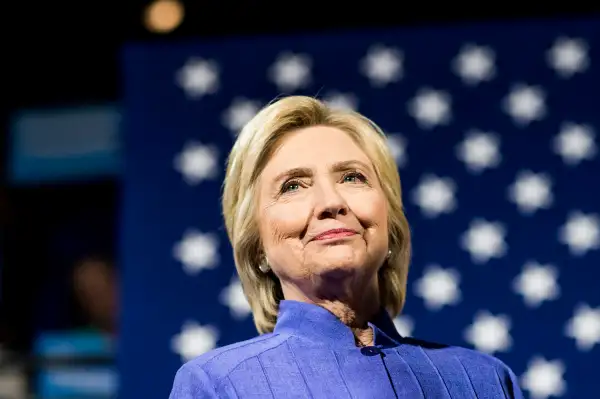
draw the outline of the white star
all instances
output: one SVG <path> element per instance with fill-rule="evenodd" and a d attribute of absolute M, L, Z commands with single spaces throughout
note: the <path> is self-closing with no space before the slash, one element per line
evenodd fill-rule
<path fill-rule="evenodd" d="M 175 168 L 181 173 L 188 184 L 196 184 L 204 180 L 215 178 L 217 174 L 218 166 L 218 152 L 215 147 L 203 145 L 196 142 L 188 142 L 185 146 L 182 152 L 176 156 L 174 163 Z"/>
<path fill-rule="evenodd" d="M 577 307 L 573 316 L 566 325 L 565 332 L 566 336 L 575 339 L 577 348 L 582 351 L 587 351 L 591 350 L 593 346 L 600 343 L 600 307 L 595 308 L 595 309 L 586 304 L 580 304 Z"/>
<path fill-rule="evenodd" d="M 501 156 L 499 152 L 499 140 L 498 136 L 492 133 L 487 133 L 476 130 L 472 130 L 467 133 L 463 142 L 456 147 L 457 158 L 465 163 L 468 170 L 472 173 L 476 174 L 481 173 L 484 169 L 498 166 L 501 161 Z"/>
<path fill-rule="evenodd" d="M 540 209 L 546 209 L 550 207 L 553 201 L 553 197 L 551 189 L 551 180 L 549 176 L 541 173 L 537 174 L 530 171 L 522 171 L 517 176 L 516 181 L 508 188 L 508 198 L 515 203 L 521 212 L 525 214 L 531 214 Z"/>
<path fill-rule="evenodd" d="M 450 102 L 450 96 L 445 92 L 426 88 L 418 91 L 415 97 L 409 102 L 408 107 L 409 114 L 415 119 L 421 128 L 430 129 L 438 125 L 447 124 L 450 120 L 451 115 Z"/>
<path fill-rule="evenodd" d="M 589 65 L 589 61 L 587 52 L 588 48 L 587 43 L 580 39 L 572 39 L 564 37 L 561 37 L 556 40 L 554 44 L 547 53 L 547 60 L 549 64 L 557 73 L 561 78 L 568 78 L 576 73 L 585 71 Z"/>
<path fill-rule="evenodd" d="M 218 65 L 213 60 L 205 60 L 201 58 L 190 58 L 185 64 L 177 73 L 176 80 L 190 98 L 198 98 L 208 94 L 212 94 L 216 93 L 219 87 L 219 72 Z"/>
<path fill-rule="evenodd" d="M 512 347 L 512 339 L 509 333 L 511 323 L 507 315 L 501 315 L 495 316 L 485 310 L 476 314 L 473 324 L 468 327 L 465 331 L 465 340 L 472 345 L 478 350 L 485 353 L 490 354 L 497 352 L 506 352 Z"/>
<path fill-rule="evenodd" d="M 222 122 L 232 133 L 237 134 L 258 112 L 260 108 L 260 102 L 243 98 L 235 98 L 228 108 L 224 112 Z"/>
<path fill-rule="evenodd" d="M 251 313 L 251 309 L 243 291 L 241 283 L 236 277 L 231 282 L 221 293 L 219 298 L 221 303 L 229 307 L 231 314 L 234 318 L 239 320 L 245 318 Z"/>
<path fill-rule="evenodd" d="M 570 251 L 573 255 L 580 256 L 591 250 L 600 248 L 600 217 L 595 214 L 587 214 L 577 211 L 572 213 L 568 216 L 566 224 L 561 227 L 559 234 L 559 241 L 568 246 Z"/>
<path fill-rule="evenodd" d="M 210 325 L 204 326 L 192 321 L 187 321 L 183 326 L 181 332 L 172 338 L 171 343 L 172 350 L 181 357 L 182 362 L 187 362 L 204 353 L 215 348 L 219 337 L 218 329 Z"/>
<path fill-rule="evenodd" d="M 516 124 L 522 126 L 527 126 L 531 121 L 540 120 L 546 115 L 545 94 L 540 87 L 529 86 L 520 84 L 513 87 L 508 95 L 504 100 L 503 105 L 504 109 L 513 119 Z"/>
<path fill-rule="evenodd" d="M 398 134 L 391 134 L 387 136 L 387 141 L 392 155 L 398 167 L 404 167 L 408 160 L 406 149 L 407 144 L 406 140 L 402 135 Z"/>
<path fill-rule="evenodd" d="M 325 104 L 331 108 L 346 110 L 351 110 L 356 111 L 358 108 L 358 98 L 354 94 L 348 93 L 331 92 L 324 97 Z"/>
<path fill-rule="evenodd" d="M 495 54 L 491 48 L 482 46 L 478 46 L 471 44 L 463 46 L 458 56 L 453 60 L 453 67 L 454 71 L 466 84 L 475 85 L 483 81 L 490 81 L 495 75 Z"/>
<path fill-rule="evenodd" d="M 404 315 L 400 315 L 395 318 L 393 322 L 395 327 L 399 334 L 403 337 L 407 337 L 411 336 L 414 330 L 414 322 L 411 317 Z"/>
<path fill-rule="evenodd" d="M 452 179 L 448 178 L 441 178 L 434 175 L 424 175 L 417 187 L 412 191 L 412 199 L 415 204 L 419 206 L 424 215 L 431 218 L 436 217 L 443 213 L 451 213 L 456 207 L 456 202 L 455 197 L 456 185 Z"/>
<path fill-rule="evenodd" d="M 507 249 L 505 239 L 506 231 L 503 225 L 498 222 L 491 222 L 481 219 L 475 219 L 470 224 L 468 229 L 460 238 L 461 247 L 471 255 L 471 259 L 476 263 L 485 263 L 494 258 L 499 258 L 505 255 Z"/>
<path fill-rule="evenodd" d="M 558 273 L 557 269 L 551 265 L 543 265 L 533 261 L 530 261 L 525 264 L 521 273 L 513 281 L 513 290 L 524 297 L 525 304 L 531 307 L 539 307 L 543 301 L 547 301 L 557 299 L 560 295 L 560 289 L 556 282 Z"/>
<path fill-rule="evenodd" d="M 218 247 L 219 243 L 218 239 L 215 235 L 208 233 L 202 233 L 196 230 L 191 229 L 184 234 L 180 242 L 175 245 L 174 250 L 174 257 L 183 264 L 184 271 L 190 274 L 195 274 L 204 269 L 213 269 L 218 265 L 219 259 Z"/>
<path fill-rule="evenodd" d="M 279 55 L 274 63 L 269 69 L 268 73 L 270 78 L 280 91 L 285 92 L 291 92 L 306 87 L 310 83 L 311 77 L 311 68 L 312 62 L 309 56 L 302 54 L 295 54 L 287 52 Z"/>
<path fill-rule="evenodd" d="M 366 56 L 362 60 L 360 64 L 360 68 L 362 72 L 370 81 L 373 86 L 378 87 L 383 87 L 392 82 L 396 82 L 402 77 L 403 71 L 403 54 L 397 49 L 378 45 L 370 47 Z"/>
<path fill-rule="evenodd" d="M 431 310 L 438 310 L 447 305 L 455 305 L 461 300 L 461 293 L 458 286 L 460 279 L 459 273 L 453 269 L 444 269 L 437 265 L 431 265 L 426 267 L 423 276 L 415 282 L 415 291 L 417 296 L 423 298 L 426 307 Z"/>
<path fill-rule="evenodd" d="M 536 356 L 528 363 L 527 370 L 521 377 L 521 384 L 524 390 L 529 391 L 531 399 L 546 399 L 551 396 L 558 397 L 563 395 L 566 391 L 566 384 L 563 378 L 565 367 L 562 361 L 558 360 L 548 361 L 540 356 Z"/>
<path fill-rule="evenodd" d="M 562 125 L 560 133 L 556 136 L 553 142 L 553 147 L 555 152 L 562 157 L 564 162 L 568 165 L 572 166 L 577 164 L 586 159 L 590 160 L 597 154 L 597 147 L 595 141 L 595 136 L 592 128 L 588 125 L 581 125 L 569 122 L 567 122 Z"/>
<path fill-rule="evenodd" d="M 470 223 L 469 229 L 461 236 L 461 247 L 470 253 L 473 262 L 478 263 L 486 263 L 492 258 L 499 258 L 506 254 L 507 248 L 505 237 L 506 232 L 504 226 L 498 222 L 491 222 L 481 219 L 476 219 Z"/>

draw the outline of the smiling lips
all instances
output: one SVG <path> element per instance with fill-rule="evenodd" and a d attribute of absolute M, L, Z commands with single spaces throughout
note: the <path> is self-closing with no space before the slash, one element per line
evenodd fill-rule
<path fill-rule="evenodd" d="M 337 239 L 345 237 L 348 237 L 357 234 L 357 232 L 353 230 L 344 228 L 337 228 L 339 229 L 334 229 L 326 231 L 320 234 L 313 238 L 313 240 L 322 240 Z"/>

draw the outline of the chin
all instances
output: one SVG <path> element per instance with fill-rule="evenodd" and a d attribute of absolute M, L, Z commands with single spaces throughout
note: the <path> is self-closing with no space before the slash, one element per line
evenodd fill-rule
<path fill-rule="evenodd" d="M 361 257 L 354 254 L 341 254 L 333 256 L 327 256 L 322 259 L 315 265 L 318 270 L 316 270 L 317 274 L 324 275 L 340 276 L 340 277 L 356 273 L 357 271 L 361 271 L 365 265 L 365 261 Z"/>

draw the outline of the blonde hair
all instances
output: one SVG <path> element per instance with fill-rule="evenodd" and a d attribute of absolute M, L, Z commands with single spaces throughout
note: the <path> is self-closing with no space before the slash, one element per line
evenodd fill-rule
<path fill-rule="evenodd" d="M 409 226 L 403 211 L 400 180 L 396 164 L 387 144 L 385 135 L 378 126 L 359 113 L 331 108 L 315 98 L 301 96 L 290 96 L 279 100 L 265 107 L 244 126 L 229 155 L 223 189 L 222 206 L 227 231 L 234 253 L 234 260 L 245 295 L 250 305 L 258 333 L 272 332 L 277 320 L 279 301 L 283 299 L 280 283 L 273 273 L 262 273 L 259 267 L 264 258 L 256 217 L 257 189 L 258 178 L 282 137 L 291 131 L 318 125 L 338 128 L 351 136 L 365 152 L 372 162 L 388 203 L 389 248 L 392 254 L 379 271 L 380 301 L 393 318 L 399 314 L 405 302 L 407 277 L 411 250 L 411 239 Z"/>

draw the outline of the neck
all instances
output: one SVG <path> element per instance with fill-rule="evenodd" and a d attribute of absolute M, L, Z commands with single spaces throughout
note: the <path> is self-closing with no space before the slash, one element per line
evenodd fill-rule
<path fill-rule="evenodd" d="M 379 308 L 379 303 L 378 298 L 371 300 L 365 300 L 363 304 L 357 306 L 349 303 L 338 300 L 325 300 L 314 303 L 328 310 L 332 313 L 346 325 L 351 328 L 355 337 L 356 344 L 360 347 L 373 345 L 374 337 L 372 328 L 368 326 L 368 321 L 375 315 Z"/>
<path fill-rule="evenodd" d="M 336 316 L 339 320 L 350 328 L 353 332 L 357 346 L 361 347 L 373 345 L 374 339 L 373 329 L 367 325 L 374 315 L 378 313 L 380 306 L 377 278 L 375 276 L 374 282 L 367 287 L 361 287 L 361 289 L 350 289 L 338 290 L 321 288 L 317 292 L 311 291 L 307 294 L 305 290 L 300 290 L 297 286 L 293 286 L 282 284 L 282 287 L 285 299 L 293 300 L 310 303 L 320 306 L 326 309 Z M 326 296 L 318 293 L 327 293 Z M 344 285 L 342 284 L 336 286 L 339 287 Z"/>

